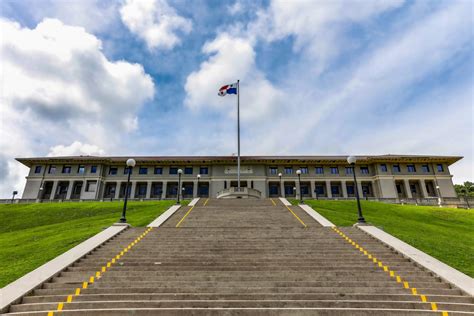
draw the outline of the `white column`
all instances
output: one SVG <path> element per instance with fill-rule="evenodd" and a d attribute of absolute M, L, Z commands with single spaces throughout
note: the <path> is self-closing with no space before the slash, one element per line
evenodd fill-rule
<path fill-rule="evenodd" d="M 167 185 L 167 181 L 163 181 L 162 188 L 162 199 L 166 199 Z"/>
<path fill-rule="evenodd" d="M 295 182 L 296 192 L 295 190 L 296 196 L 295 196 L 298 200 L 302 199 L 300 190 L 301 186 L 300 183 L 301 185 L 300 180 L 299 182 L 296 178 Z"/>
<path fill-rule="evenodd" d="M 150 199 L 151 195 L 152 182 L 150 181 L 148 181 L 147 184 L 146 199 Z"/>
<path fill-rule="evenodd" d="M 426 188 L 426 184 L 424 179 L 420 180 L 419 181 L 419 182 L 422 194 L 422 198 L 424 198 L 428 197 L 428 194 Z"/>
<path fill-rule="evenodd" d="M 198 181 L 196 180 L 194 181 L 193 182 L 193 198 L 196 198 L 198 194 Z"/>
<path fill-rule="evenodd" d="M 123 182 L 118 182 L 116 183 L 115 194 L 114 199 L 119 199 L 120 190 L 121 184 Z"/>
<path fill-rule="evenodd" d="M 280 184 L 280 189 L 281 195 L 280 193 L 281 197 L 285 198 L 283 197 L 285 197 L 284 182 L 285 181 L 281 181 Z"/>
<path fill-rule="evenodd" d="M 310 181 L 310 184 L 311 196 L 313 199 L 316 198 L 315 187 L 315 183 L 314 181 Z"/>
<path fill-rule="evenodd" d="M 341 183 L 342 193 L 343 197 L 346 198 L 348 197 L 347 190 L 347 183 L 346 181 L 342 181 Z"/>
<path fill-rule="evenodd" d="M 74 181 L 69 181 L 68 189 L 67 192 L 66 196 L 66 200 L 70 200 L 71 198 L 71 196 L 73 188 Z"/>
<path fill-rule="evenodd" d="M 407 198 L 413 198 L 410 187 L 409 182 L 409 180 L 405 179 L 404 181 L 405 187 Z"/>
<path fill-rule="evenodd" d="M 132 199 L 135 198 L 136 182 L 137 181 L 130 181 L 131 188 L 130 197 L 128 197 Z"/>
<path fill-rule="evenodd" d="M 55 197 L 58 184 L 58 181 L 53 181 L 53 184 L 51 193 L 50 200 L 53 200 Z"/>
<path fill-rule="evenodd" d="M 328 198 L 332 198 L 331 184 L 330 181 L 326 181 L 325 184 L 326 182 L 326 194 Z"/>

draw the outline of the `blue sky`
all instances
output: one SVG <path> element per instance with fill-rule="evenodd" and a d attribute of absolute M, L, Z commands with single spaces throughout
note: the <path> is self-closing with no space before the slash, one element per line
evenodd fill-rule
<path fill-rule="evenodd" d="M 389 154 L 460 155 L 466 157 L 451 168 L 455 183 L 473 179 L 473 3 L 468 0 L 446 1 L 366 1 L 216 1 L 127 0 L 119 1 L 76 0 L 62 1 L 0 1 L 1 31 L 2 141 L 0 194 L 7 197 L 13 189 L 22 190 L 26 170 L 12 159 L 21 156 L 97 154 L 108 155 L 229 155 L 236 152 L 235 129 L 235 96 L 218 97 L 216 91 L 222 85 L 241 79 L 242 133 L 242 155 L 265 154 Z"/>

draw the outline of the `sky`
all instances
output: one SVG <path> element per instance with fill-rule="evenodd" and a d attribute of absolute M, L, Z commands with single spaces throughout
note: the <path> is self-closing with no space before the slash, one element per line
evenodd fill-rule
<path fill-rule="evenodd" d="M 367 155 L 390 154 L 457 155 L 465 158 L 450 167 L 454 182 L 473 181 L 474 151 L 474 67 L 473 52 L 474 6 L 471 0 L 404 1 L 400 0 L 270 0 L 266 1 L 246 0 L 227 1 L 215 0 L 41 0 L 1 0 L 0 6 L 0 197 L 9 197 L 14 189 L 22 192 L 28 169 L 16 161 L 14 157 L 84 155 L 231 155 L 236 152 L 236 96 L 219 97 L 217 93 L 221 86 L 240 80 L 241 128 L 241 155 Z"/>

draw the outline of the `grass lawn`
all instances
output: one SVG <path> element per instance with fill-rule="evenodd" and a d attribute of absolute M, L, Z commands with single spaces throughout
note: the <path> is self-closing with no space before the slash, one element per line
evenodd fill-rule
<path fill-rule="evenodd" d="M 2 221 L 0 228 L 0 287 L 4 286 L 61 254 L 114 223 L 121 217 L 123 202 L 68 202 L 66 203 L 16 204 L 8 204 L 0 205 L 0 217 Z M 127 220 L 133 226 L 145 226 L 176 202 L 175 201 L 129 202 L 127 209 Z M 187 204 L 188 200 L 182 203 Z"/>
<path fill-rule="evenodd" d="M 474 278 L 474 211 L 460 209 L 405 205 L 406 206 L 367 201 L 361 201 L 363 213 L 365 220 L 404 241 Z M 338 226 L 352 226 L 357 220 L 357 205 L 355 201 L 337 201 L 309 200 L 304 202 L 309 205 L 322 215 Z"/>

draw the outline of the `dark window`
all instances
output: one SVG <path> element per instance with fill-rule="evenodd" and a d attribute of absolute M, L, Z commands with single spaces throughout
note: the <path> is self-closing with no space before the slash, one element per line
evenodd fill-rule
<path fill-rule="evenodd" d="M 315 173 L 318 174 L 323 174 L 324 172 L 324 168 L 322 167 L 316 167 L 315 169 Z"/>
<path fill-rule="evenodd" d="M 381 164 L 380 166 L 380 170 L 383 172 L 387 172 L 388 170 L 387 165 L 385 164 Z"/>
<path fill-rule="evenodd" d="M 407 171 L 412 173 L 416 172 L 416 170 L 415 165 L 407 165 Z"/>
<path fill-rule="evenodd" d="M 174 167 L 170 167 L 169 172 L 169 174 L 178 174 L 178 168 Z"/>
<path fill-rule="evenodd" d="M 397 192 L 398 194 L 402 194 L 402 189 L 400 184 L 397 184 L 396 186 Z"/>
<path fill-rule="evenodd" d="M 200 167 L 200 174 L 208 174 L 208 167 Z"/>
<path fill-rule="evenodd" d="M 426 173 L 430 172 L 429 166 L 427 165 L 422 165 L 422 172 Z"/>
<path fill-rule="evenodd" d="M 300 190 L 302 195 L 309 195 L 309 188 L 306 184 L 305 186 L 301 186 Z"/>
<path fill-rule="evenodd" d="M 118 171 L 118 168 L 116 167 L 110 167 L 109 170 L 109 175 L 116 175 Z"/>
<path fill-rule="evenodd" d="M 144 175 L 148 173 L 148 168 L 146 167 L 140 167 L 139 170 L 139 174 L 140 174 Z"/>
<path fill-rule="evenodd" d="M 360 169 L 361 174 L 369 174 L 369 170 L 367 166 L 361 166 Z"/>
<path fill-rule="evenodd" d="M 272 195 L 278 195 L 279 193 L 279 185 L 274 184 L 270 184 L 269 189 L 269 194 Z"/>
<path fill-rule="evenodd" d="M 127 167 L 125 167 L 124 169 L 124 173 L 126 176 L 127 174 L 128 176 L 129 170 L 131 175 L 133 172 L 131 168 Z"/>
<path fill-rule="evenodd" d="M 354 185 L 348 185 L 346 186 L 347 190 L 347 194 L 349 195 L 353 195 L 355 194 L 355 190 Z"/>
<path fill-rule="evenodd" d="M 56 172 L 56 166 L 52 165 L 49 167 L 49 169 L 48 173 L 51 174 L 55 174 Z"/>
<path fill-rule="evenodd" d="M 35 168 L 35 172 L 36 174 L 41 172 L 42 166 L 36 166 Z"/>
<path fill-rule="evenodd" d="M 91 166 L 91 173 L 96 173 L 97 171 L 97 166 Z"/>
<path fill-rule="evenodd" d="M 146 194 L 147 189 L 147 185 L 140 185 L 139 187 L 138 194 L 141 196 L 145 196 Z"/>
<path fill-rule="evenodd" d="M 71 166 L 63 166 L 62 173 L 66 173 L 67 174 L 71 173 Z"/>
<path fill-rule="evenodd" d="M 163 168 L 161 167 L 155 167 L 154 170 L 154 174 L 162 174 L 163 172 Z"/>
<path fill-rule="evenodd" d="M 77 172 L 80 174 L 84 174 L 85 172 L 85 166 L 83 165 L 79 165 L 78 168 Z"/>
<path fill-rule="evenodd" d="M 345 173 L 346 175 L 353 174 L 353 168 L 351 167 L 345 167 Z"/>
<path fill-rule="evenodd" d="M 397 164 L 392 166 L 394 174 L 395 173 L 399 173 L 401 172 L 400 165 Z"/>
<path fill-rule="evenodd" d="M 193 168 L 191 167 L 185 167 L 184 172 L 184 174 L 191 175 L 193 174 Z"/>
<path fill-rule="evenodd" d="M 86 182 L 86 190 L 84 191 L 89 192 L 94 192 L 96 191 L 97 181 L 95 180 L 90 180 Z"/>
<path fill-rule="evenodd" d="M 309 172 L 308 173 L 308 168 L 306 167 L 301 167 L 300 169 L 302 174 L 308 174 Z"/>
<path fill-rule="evenodd" d="M 331 174 L 339 174 L 339 172 L 338 167 L 331 167 L 330 170 L 331 170 Z"/>
<path fill-rule="evenodd" d="M 316 194 L 319 195 L 324 195 L 324 186 L 322 185 L 316 185 L 315 190 Z"/>
<path fill-rule="evenodd" d="M 269 170 L 271 175 L 276 175 L 278 172 L 278 168 L 276 167 L 270 167 Z"/>
<path fill-rule="evenodd" d="M 293 168 L 291 167 L 285 167 L 284 170 L 285 174 L 292 174 L 293 172 Z"/>
<path fill-rule="evenodd" d="M 332 185 L 331 188 L 331 193 L 334 195 L 339 195 L 339 186 L 337 185 Z"/>
<path fill-rule="evenodd" d="M 438 164 L 437 167 L 438 172 L 444 172 L 444 168 L 442 164 Z"/>

